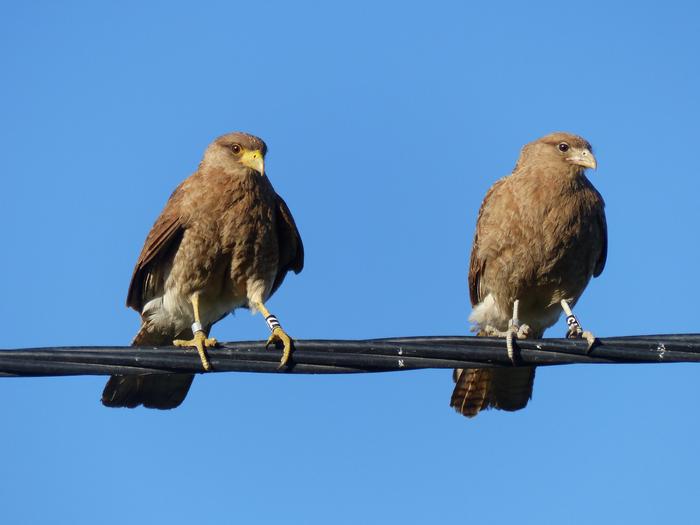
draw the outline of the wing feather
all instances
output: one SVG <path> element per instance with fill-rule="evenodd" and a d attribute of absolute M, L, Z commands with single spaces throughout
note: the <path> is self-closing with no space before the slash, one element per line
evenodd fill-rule
<path fill-rule="evenodd" d="M 282 283 L 288 271 L 293 271 L 297 274 L 302 271 L 304 263 L 304 248 L 301 238 L 290 210 L 285 202 L 279 195 L 275 195 L 276 205 L 276 225 L 278 241 L 279 255 L 279 261 L 278 270 L 270 295 L 272 295 Z"/>
<path fill-rule="evenodd" d="M 470 298 L 473 307 L 483 300 L 486 294 L 483 293 L 480 286 L 480 281 L 487 261 L 480 256 L 479 244 L 480 230 L 482 226 L 482 220 L 485 215 L 489 213 L 492 206 L 491 199 L 496 192 L 507 179 L 504 177 L 493 184 L 487 193 L 482 202 L 477 219 L 477 224 L 470 257 L 470 262 L 468 278 Z"/>
<path fill-rule="evenodd" d="M 606 263 L 608 247 L 608 241 L 606 217 L 604 210 L 604 205 L 601 197 L 601 204 L 599 208 L 598 221 L 599 230 L 602 244 L 601 252 L 595 267 L 593 275 L 594 277 L 598 277 L 604 269 Z"/>
<path fill-rule="evenodd" d="M 147 237 L 133 272 L 128 292 L 126 305 L 140 312 L 144 304 L 154 297 L 163 293 L 167 270 L 182 239 L 184 228 L 182 220 L 181 207 L 184 181 L 175 189 L 162 212 L 155 222 Z"/>

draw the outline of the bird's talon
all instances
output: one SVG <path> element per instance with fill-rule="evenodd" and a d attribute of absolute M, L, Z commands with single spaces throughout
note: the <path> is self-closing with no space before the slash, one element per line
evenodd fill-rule
<path fill-rule="evenodd" d="M 266 350 L 271 344 L 275 344 L 278 342 L 283 344 L 282 357 L 278 369 L 284 368 L 288 362 L 291 354 L 292 340 L 281 327 L 275 327 L 266 344 Z"/>
<path fill-rule="evenodd" d="M 527 339 L 530 334 L 530 329 L 529 325 L 525 324 L 519 326 L 511 321 L 508 329 L 505 333 L 506 339 L 507 354 L 512 364 L 517 366 L 518 362 L 518 357 L 515 350 L 514 344 L 514 340 L 523 339 Z"/>
<path fill-rule="evenodd" d="M 514 335 L 518 333 L 512 329 L 507 332 L 506 337 L 506 345 L 508 358 L 510 359 L 512 365 L 516 366 L 517 361 L 513 344 Z"/>
<path fill-rule="evenodd" d="M 211 370 L 211 364 L 206 354 L 206 348 L 214 347 L 218 344 L 216 338 L 207 338 L 203 331 L 198 330 L 194 334 L 193 340 L 174 340 L 172 345 L 180 347 L 192 347 L 196 348 L 198 353 L 204 370 L 207 371 Z"/>
<path fill-rule="evenodd" d="M 586 354 L 590 353 L 597 340 L 597 339 L 593 333 L 589 331 L 585 331 L 577 325 L 576 325 L 569 328 L 567 332 L 566 337 L 570 339 L 584 339 L 587 341 L 588 345 L 586 350 Z"/>
<path fill-rule="evenodd" d="M 283 350 L 283 354 L 279 364 L 278 369 L 283 369 L 287 364 L 289 360 L 290 355 L 290 351 L 288 351 L 285 347 L 285 350 Z"/>
<path fill-rule="evenodd" d="M 491 337 L 506 337 L 510 330 L 501 331 L 490 325 L 486 325 L 478 332 L 482 333 L 486 336 Z"/>
<path fill-rule="evenodd" d="M 588 343 L 588 346 L 586 351 L 587 355 L 591 351 L 597 340 L 597 339 L 593 333 L 589 331 L 585 331 L 582 333 L 582 337 L 586 339 Z"/>
<path fill-rule="evenodd" d="M 567 332 L 566 337 L 570 339 L 578 339 L 582 338 L 584 333 L 582 329 L 578 326 L 574 326 L 569 328 Z"/>
<path fill-rule="evenodd" d="M 525 339 L 529 338 L 531 330 L 528 324 L 522 324 L 517 330 L 515 334 L 518 339 Z"/>

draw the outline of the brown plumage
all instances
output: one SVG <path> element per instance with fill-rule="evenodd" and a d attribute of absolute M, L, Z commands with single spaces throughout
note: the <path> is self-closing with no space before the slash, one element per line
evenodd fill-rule
<path fill-rule="evenodd" d="M 193 336 L 194 308 L 198 310 L 203 340 L 213 324 L 236 308 L 243 307 L 267 313 L 263 304 L 282 283 L 288 271 L 301 272 L 304 260 L 303 245 L 292 216 L 285 202 L 274 190 L 264 171 L 265 144 L 261 139 L 244 133 L 231 133 L 218 138 L 208 147 L 197 171 L 176 188 L 150 232 L 135 267 L 128 293 L 127 305 L 141 313 L 142 323 L 132 345 L 170 345 L 175 338 Z M 106 406 L 133 407 L 142 404 L 147 407 L 165 409 L 178 406 L 185 397 L 193 378 L 190 374 L 168 375 L 112 376 L 104 389 L 102 401 Z"/>
<path fill-rule="evenodd" d="M 582 138 L 568 133 L 553 133 L 524 146 L 512 174 L 497 181 L 488 192 L 480 208 L 470 261 L 469 278 L 470 299 L 473 308 L 470 320 L 478 326 L 482 336 L 490 328 L 506 332 L 515 300 L 519 300 L 519 321 L 530 326 L 530 337 L 540 338 L 546 329 L 557 321 L 561 312 L 560 300 L 565 300 L 573 307 L 591 278 L 600 275 L 604 268 L 607 252 L 607 233 L 603 199 L 584 174 L 584 169 L 596 167 L 590 144 Z M 535 373 L 534 367 L 454 370 L 455 385 L 450 405 L 466 416 L 475 416 L 480 410 L 491 408 L 513 411 L 525 407 L 531 397 Z"/>

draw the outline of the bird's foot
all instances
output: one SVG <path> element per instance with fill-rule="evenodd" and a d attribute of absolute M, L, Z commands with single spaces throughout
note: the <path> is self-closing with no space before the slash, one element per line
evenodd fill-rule
<path fill-rule="evenodd" d="M 518 319 L 519 305 L 519 301 L 517 298 L 513 304 L 512 319 L 509 321 L 506 339 L 507 354 L 513 366 L 517 364 L 517 360 L 513 343 L 514 338 L 520 339 L 524 339 L 528 337 L 530 333 L 530 327 L 526 324 L 520 325 Z"/>
<path fill-rule="evenodd" d="M 479 329 L 479 335 L 487 337 L 507 337 L 509 330 L 502 331 L 490 325 L 486 325 Z"/>
<path fill-rule="evenodd" d="M 217 346 L 217 340 L 214 338 L 207 338 L 204 332 L 200 330 L 194 332 L 194 338 L 190 340 L 174 340 L 173 345 L 181 347 L 195 347 L 197 350 L 203 367 L 205 371 L 211 371 L 211 365 L 204 349 Z"/>
<path fill-rule="evenodd" d="M 593 347 L 596 341 L 596 337 L 592 332 L 583 330 L 578 323 L 569 326 L 567 332 L 566 337 L 572 339 L 587 339 L 588 345 L 586 352 L 588 355 Z"/>
<path fill-rule="evenodd" d="M 573 313 L 568 303 L 566 300 L 562 300 L 561 305 L 565 313 L 567 325 L 568 325 L 566 338 L 587 339 L 588 345 L 586 353 L 589 354 L 596 341 L 596 337 L 589 331 L 584 331 L 575 315 Z"/>
<path fill-rule="evenodd" d="M 524 324 L 517 327 L 513 327 L 517 329 L 513 332 L 517 339 L 526 339 L 530 337 L 531 329 L 528 324 Z"/>
<path fill-rule="evenodd" d="M 289 360 L 292 348 L 292 340 L 288 334 L 279 326 L 276 326 L 273 330 L 266 344 L 266 348 L 273 344 L 279 343 L 283 343 L 283 352 L 278 369 L 285 367 Z"/>
<path fill-rule="evenodd" d="M 529 337 L 530 333 L 530 328 L 528 324 L 518 325 L 516 320 L 510 320 L 509 328 L 506 332 L 506 345 L 508 356 L 512 364 L 517 364 L 517 361 L 513 344 L 514 339 L 525 339 Z"/>
<path fill-rule="evenodd" d="M 516 320 L 510 320 L 508 329 L 504 331 L 499 330 L 489 324 L 480 329 L 480 335 L 491 337 L 502 337 L 506 339 L 506 346 L 509 358 L 514 365 L 517 361 L 515 354 L 515 350 L 513 344 L 514 339 L 527 339 L 530 335 L 531 329 L 528 324 L 518 325 Z"/>

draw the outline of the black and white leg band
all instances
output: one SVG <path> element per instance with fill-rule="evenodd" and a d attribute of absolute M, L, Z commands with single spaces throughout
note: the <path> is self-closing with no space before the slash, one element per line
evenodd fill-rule
<path fill-rule="evenodd" d="M 580 325 L 578 321 L 575 317 L 574 315 L 570 315 L 566 317 L 566 321 L 567 325 L 570 329 L 573 329 L 580 328 Z"/>
<path fill-rule="evenodd" d="M 273 315 L 268 315 L 265 319 L 267 323 L 270 330 L 273 331 L 277 328 L 281 328 L 281 326 L 277 318 Z"/>
<path fill-rule="evenodd" d="M 566 318 L 567 325 L 570 330 L 576 331 L 581 330 L 580 324 L 574 315 L 571 309 L 566 300 L 562 300 L 561 305 L 567 317 Z"/>

